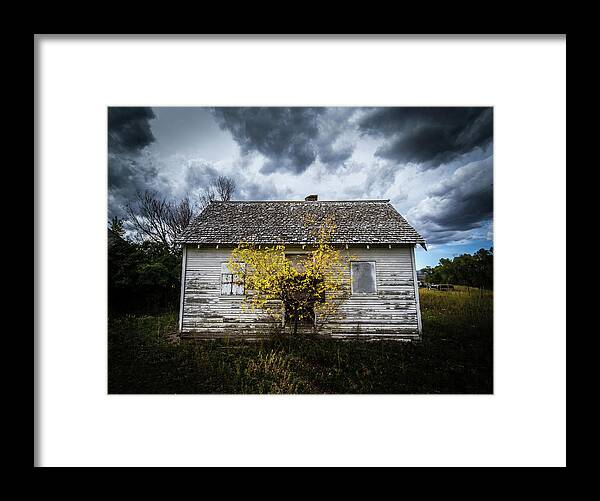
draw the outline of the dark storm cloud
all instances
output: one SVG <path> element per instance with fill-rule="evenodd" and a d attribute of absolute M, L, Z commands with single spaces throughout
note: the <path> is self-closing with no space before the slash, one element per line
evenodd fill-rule
<path fill-rule="evenodd" d="M 375 154 L 380 157 L 400 163 L 413 163 L 420 164 L 425 168 L 435 168 L 477 148 L 485 150 L 492 141 L 493 129 L 493 117 L 492 108 L 441 107 L 429 108 L 379 108 L 365 115 L 359 123 L 359 127 L 362 133 L 386 138 L 386 142 L 378 148 Z"/>
<path fill-rule="evenodd" d="M 148 189 L 153 189 L 156 187 L 158 171 L 151 158 L 126 154 L 109 154 L 108 159 L 108 178 L 109 200 L 108 207 L 110 216 L 117 216 L 122 217 L 124 212 L 123 208 L 126 203 L 132 201 L 138 192 L 142 192 Z"/>
<path fill-rule="evenodd" d="M 337 149 L 332 148 L 330 144 L 325 144 L 319 149 L 319 158 L 324 164 L 331 165 L 339 165 L 351 157 L 354 150 L 353 146 L 347 145 L 341 148 Z"/>
<path fill-rule="evenodd" d="M 429 192 L 427 197 L 408 213 L 408 217 L 421 228 L 427 240 L 432 243 L 442 243 L 459 240 L 467 235 L 470 230 L 484 229 L 490 224 L 493 217 L 493 169 L 492 156 L 483 160 L 471 163 L 459 168 L 450 176 L 442 181 Z"/>
<path fill-rule="evenodd" d="M 430 243 L 440 245 L 468 240 L 491 238 L 492 204 L 492 108 L 341 108 L 236 108 L 196 109 L 108 108 L 108 158 L 109 216 L 123 216 L 122 207 L 135 198 L 137 192 L 152 190 L 165 197 L 175 200 L 186 195 L 194 197 L 216 176 L 225 175 L 232 177 L 238 185 L 235 200 L 302 199 L 307 193 L 318 193 L 320 199 L 390 198 L 398 209 Z"/>
<path fill-rule="evenodd" d="M 109 152 L 118 153 L 136 153 L 156 140 L 155 139 L 150 126 L 150 120 L 156 118 L 152 108 L 146 107 L 108 107 L 108 144 Z"/>
<path fill-rule="evenodd" d="M 123 205 L 133 199 L 138 191 L 143 191 L 153 185 L 157 174 L 157 170 L 151 159 L 143 157 L 143 149 L 155 141 L 149 121 L 155 118 L 155 114 L 151 108 L 126 107 L 108 107 L 108 159 L 109 215 L 123 216 Z"/>
<path fill-rule="evenodd" d="M 336 146 L 336 141 L 342 130 L 341 124 L 337 122 L 336 127 L 330 127 L 326 119 L 330 109 L 322 108 L 217 108 L 213 109 L 214 115 L 221 128 L 230 132 L 244 154 L 259 152 L 268 159 L 261 171 L 265 174 L 283 170 L 298 174 L 303 172 L 319 158 L 323 163 L 336 166 L 351 156 L 354 148 L 352 144 L 343 144 Z M 348 113 L 348 109 L 341 112 Z M 335 115 L 337 110 L 333 109 Z"/>

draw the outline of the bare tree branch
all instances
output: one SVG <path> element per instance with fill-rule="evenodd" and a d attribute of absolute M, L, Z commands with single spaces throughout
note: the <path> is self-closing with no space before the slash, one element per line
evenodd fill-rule
<path fill-rule="evenodd" d="M 138 238 L 155 242 L 164 245 L 173 251 L 175 247 L 175 238 L 188 226 L 198 209 L 203 209 L 213 201 L 217 200 L 224 201 L 230 200 L 236 189 L 236 184 L 234 180 L 226 176 L 219 176 L 210 183 L 202 192 L 197 203 L 193 203 L 187 196 L 177 203 L 171 202 L 154 191 L 147 191 L 137 194 L 135 201 L 127 204 L 125 208 L 129 225 L 136 233 Z"/>
<path fill-rule="evenodd" d="M 190 222 L 195 212 L 195 208 L 187 196 L 177 204 L 173 204 L 166 199 L 151 191 L 137 194 L 135 202 L 126 205 L 125 210 L 130 224 L 140 237 L 166 246 L 170 249 L 174 249 L 174 241 L 177 236 Z"/>
<path fill-rule="evenodd" d="M 191 221 L 194 215 L 196 208 L 191 202 L 187 196 L 171 208 L 168 224 L 174 237 L 183 231 Z"/>
<path fill-rule="evenodd" d="M 199 197 L 199 202 L 202 210 L 213 201 L 229 201 L 235 192 L 237 187 L 236 183 L 232 178 L 225 176 L 220 176 L 217 178 L 212 180 L 208 186 L 204 188 Z"/>
<path fill-rule="evenodd" d="M 226 176 L 220 176 L 213 182 L 213 186 L 215 190 L 217 195 L 221 201 L 229 201 L 236 190 L 236 184 L 234 180 Z"/>
<path fill-rule="evenodd" d="M 216 193 L 212 184 L 203 189 L 202 193 L 199 196 L 199 203 L 202 210 L 208 206 L 212 202 L 216 199 Z"/>

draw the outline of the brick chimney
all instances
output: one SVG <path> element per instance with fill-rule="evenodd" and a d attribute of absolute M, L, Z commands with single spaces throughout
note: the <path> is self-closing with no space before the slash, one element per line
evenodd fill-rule
<path fill-rule="evenodd" d="M 312 194 L 305 197 L 305 201 L 317 201 L 318 197 L 318 195 L 314 194 Z"/>

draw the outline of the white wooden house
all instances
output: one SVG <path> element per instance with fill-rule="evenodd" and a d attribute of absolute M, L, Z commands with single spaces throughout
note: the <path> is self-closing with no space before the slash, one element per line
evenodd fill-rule
<path fill-rule="evenodd" d="M 323 326 L 321 333 L 333 337 L 387 338 L 418 339 L 421 334 L 421 320 L 415 262 L 415 248 L 418 244 L 425 247 L 425 240 L 394 208 L 387 200 L 319 201 L 314 194 L 301 201 L 243 201 L 213 202 L 197 216 L 178 239 L 183 246 L 181 299 L 179 327 L 183 337 L 257 337 L 268 331 L 268 322 L 260 312 L 241 308 L 246 290 L 229 271 L 226 264 L 234 247 L 241 241 L 264 245 L 283 244 L 291 255 L 304 252 L 315 240 L 303 222 L 306 214 L 317 218 L 332 217 L 336 226 L 333 243 L 349 251 L 353 257 L 347 269 L 351 282 L 351 296 L 343 303 L 338 315 Z"/>

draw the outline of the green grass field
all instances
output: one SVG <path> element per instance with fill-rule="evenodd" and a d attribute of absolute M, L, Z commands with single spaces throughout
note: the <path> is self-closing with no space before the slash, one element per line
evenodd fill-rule
<path fill-rule="evenodd" d="M 423 340 L 417 344 L 392 341 L 349 341 L 303 338 L 276 339 L 251 342 L 231 341 L 176 342 L 177 315 L 109 317 L 108 345 L 108 392 L 129 394 L 170 393 L 247 393 L 304 393 L 319 394 L 364 393 L 368 394 L 493 393 L 493 301 L 492 292 L 458 287 L 455 291 L 445 292 L 420 289 L 423 324 Z"/>

